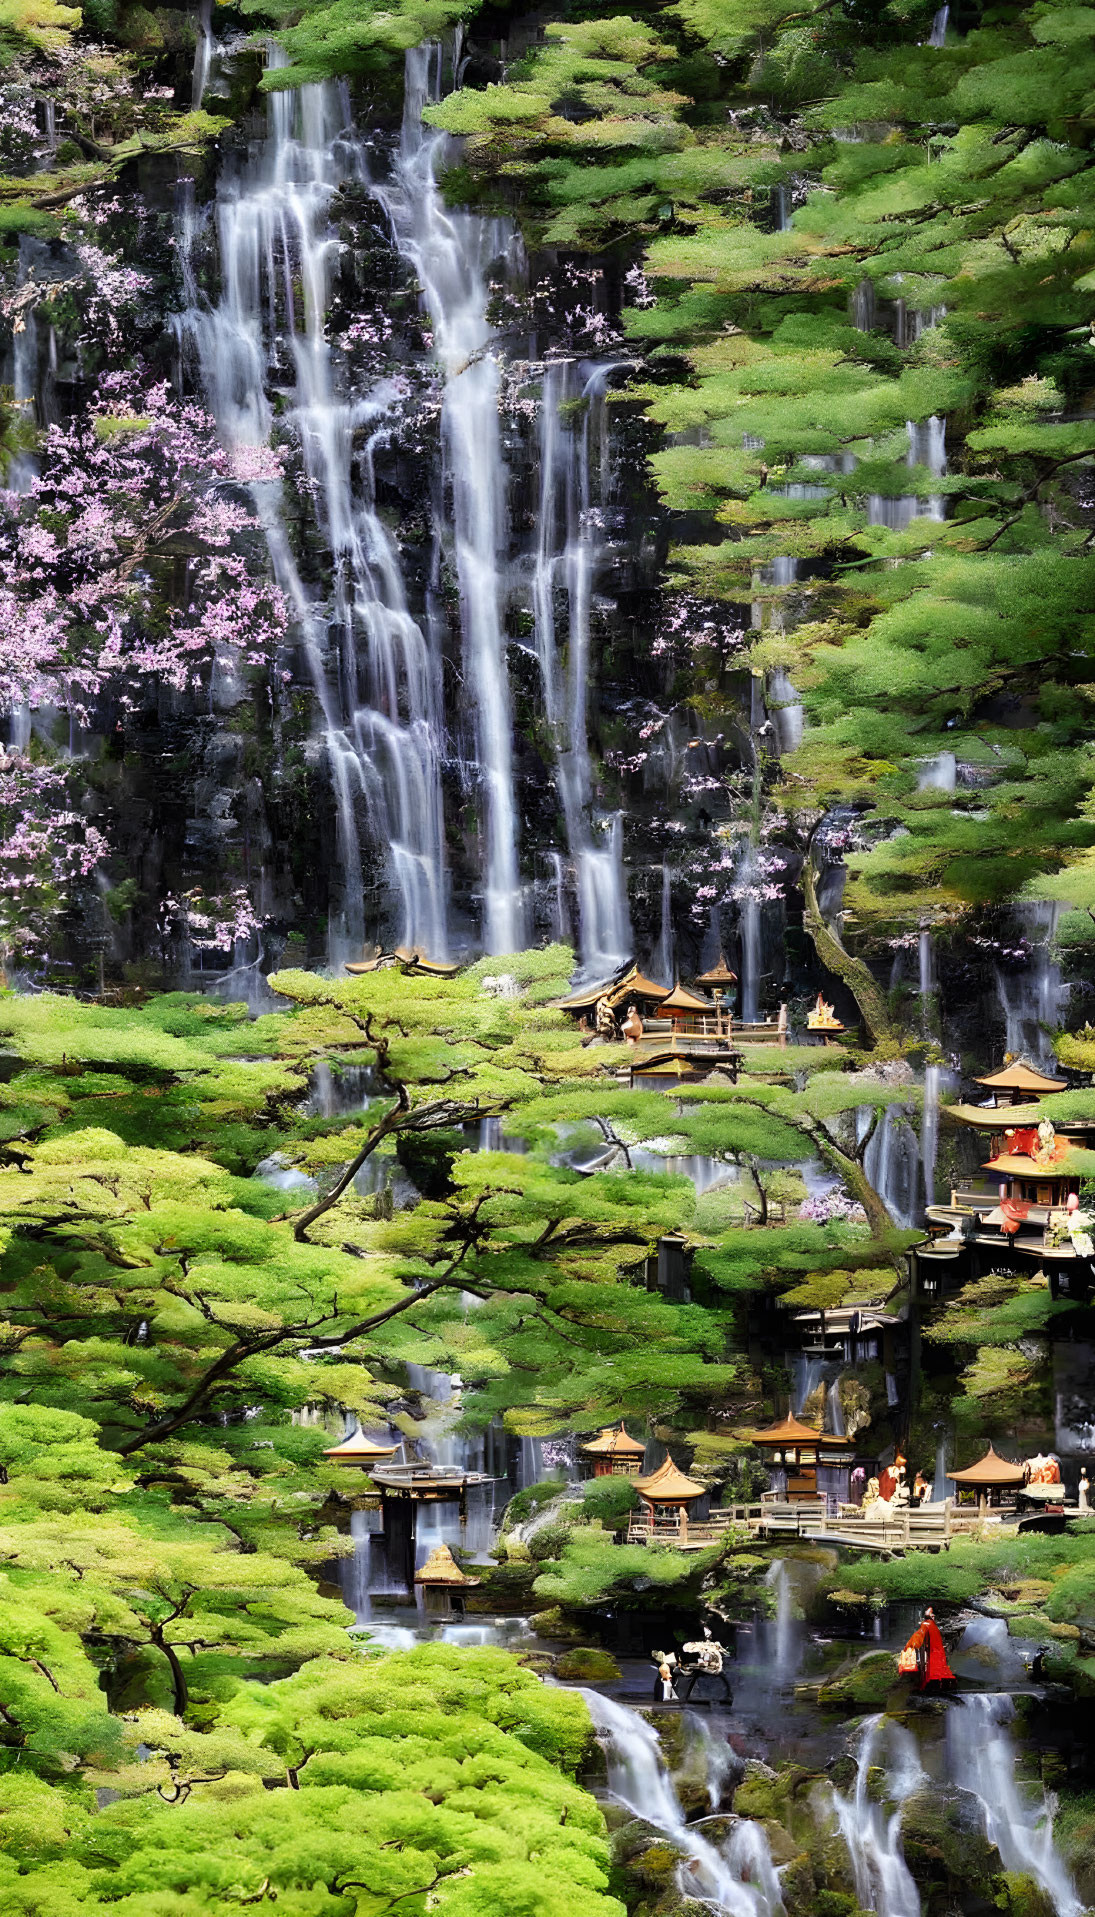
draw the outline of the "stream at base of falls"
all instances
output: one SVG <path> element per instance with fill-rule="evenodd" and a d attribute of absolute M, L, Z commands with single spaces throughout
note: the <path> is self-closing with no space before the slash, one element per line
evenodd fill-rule
<path fill-rule="evenodd" d="M 812 1885 L 854 1893 L 858 1909 L 884 1917 L 920 1917 L 924 1857 L 943 1829 L 976 1858 L 986 1882 L 1027 1880 L 1053 1917 L 1081 1917 L 1082 1906 L 1053 1839 L 1051 1800 L 1023 1780 L 1025 1712 L 1041 1709 L 1041 1689 L 1029 1676 L 1035 1645 L 1009 1636 L 1005 1619 L 969 1612 L 951 1654 L 960 1689 L 954 1698 L 919 1700 L 893 1675 L 884 1679 L 891 1709 L 865 1711 L 854 1688 L 843 1703 L 839 1686 L 864 1657 L 876 1674 L 906 1639 L 918 1614 L 905 1603 L 881 1613 L 859 1608 L 834 1630 L 811 1623 L 820 1572 L 816 1552 L 775 1558 L 762 1581 L 756 1614 L 735 1624 L 697 1606 L 645 1610 L 603 1606 L 585 1615 L 588 1645 L 612 1673 L 601 1678 L 566 1664 L 573 1643 L 538 1635 L 528 1614 L 499 1614 L 487 1593 L 502 1508 L 515 1490 L 545 1482 L 547 1440 L 510 1440 L 498 1429 L 467 1438 L 458 1428 L 462 1384 L 449 1373 L 408 1366 L 406 1412 L 387 1435 L 409 1458 L 488 1474 L 493 1483 L 469 1490 L 463 1515 L 455 1502 L 420 1507 L 414 1563 L 448 1543 L 480 1579 L 442 1613 L 385 1553 L 380 1507 L 353 1512 L 354 1553 L 339 1568 L 355 1639 L 365 1651 L 400 1652 L 428 1642 L 470 1651 L 489 1645 L 530 1659 L 545 1682 L 575 1689 L 585 1700 L 603 1760 L 584 1780 L 600 1796 L 620 1867 L 671 1873 L 679 1899 L 727 1917 L 797 1917 L 806 1868 Z M 685 1701 L 661 1698 L 651 1654 L 699 1636 L 708 1622 L 725 1644 L 729 1698 L 717 1678 L 701 1678 Z M 540 1530 L 557 1524 L 583 1490 L 561 1464 L 554 1492 L 508 1533 L 526 1552 Z M 526 1611 L 536 1606 L 528 1583 L 521 1590 Z"/>

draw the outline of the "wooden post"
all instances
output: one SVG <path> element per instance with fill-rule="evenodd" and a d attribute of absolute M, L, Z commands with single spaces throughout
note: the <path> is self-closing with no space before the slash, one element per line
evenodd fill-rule
<path fill-rule="evenodd" d="M 687 1507 L 683 1505 L 679 1508 L 679 1533 L 681 1544 L 687 1543 L 688 1535 L 688 1518 Z"/>

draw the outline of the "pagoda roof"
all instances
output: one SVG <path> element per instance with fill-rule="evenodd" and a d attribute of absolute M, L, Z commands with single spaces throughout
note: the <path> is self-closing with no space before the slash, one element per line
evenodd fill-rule
<path fill-rule="evenodd" d="M 710 985 L 723 985 L 737 982 L 737 975 L 727 966 L 724 953 L 720 950 L 717 964 L 704 973 L 696 976 L 694 983 Z"/>
<path fill-rule="evenodd" d="M 645 1444 L 632 1438 L 622 1423 L 617 1427 L 611 1426 L 603 1428 L 598 1437 L 579 1446 L 584 1454 L 596 1456 L 644 1456 Z"/>
<path fill-rule="evenodd" d="M 457 1586 L 465 1587 L 477 1585 L 482 1581 L 465 1573 L 457 1564 L 447 1543 L 441 1543 L 436 1546 L 420 1569 L 415 1574 L 414 1581 L 416 1585 Z"/>
<path fill-rule="evenodd" d="M 607 979 L 594 985 L 581 988 L 551 1003 L 554 1008 L 575 1011 L 592 1009 L 603 996 L 607 996 L 614 1008 L 629 995 L 659 1002 L 666 998 L 669 988 L 647 979 L 632 961 Z"/>
<path fill-rule="evenodd" d="M 708 1487 L 690 1479 L 677 1466 L 668 1455 L 662 1465 L 649 1476 L 632 1479 L 633 1487 L 651 1501 L 682 1502 L 702 1496 Z"/>
<path fill-rule="evenodd" d="M 839 1444 L 846 1447 L 849 1440 L 836 1438 L 807 1426 L 789 1413 L 783 1420 L 764 1430 L 751 1433 L 751 1442 L 755 1444 L 814 1444 Z"/>
<path fill-rule="evenodd" d="M 1023 1059 L 1016 1059 L 998 1071 L 988 1075 L 977 1078 L 975 1082 L 991 1090 L 1004 1090 L 1019 1091 L 1035 1095 L 1051 1093 L 1067 1089 L 1067 1080 L 1050 1078 Z"/>
<path fill-rule="evenodd" d="M 670 994 L 661 1001 L 658 1008 L 659 1013 L 676 1010 L 685 1011 L 697 1011 L 711 1014 L 714 1008 L 711 1002 L 691 992 L 678 982 Z"/>
<path fill-rule="evenodd" d="M 614 1004 L 630 994 L 652 999 L 660 1003 L 668 995 L 668 988 L 663 985 L 656 984 L 640 972 L 636 966 L 632 966 L 627 972 L 612 988 L 609 995 Z"/>
<path fill-rule="evenodd" d="M 323 1455 L 335 1461 L 353 1464 L 363 1464 L 392 1458 L 398 1448 L 394 1445 L 386 1446 L 371 1441 L 360 1429 L 334 1447 L 326 1448 Z"/>
<path fill-rule="evenodd" d="M 953 1482 L 969 1485 L 983 1485 L 987 1487 L 1018 1485 L 1024 1481 L 1024 1467 L 999 1456 L 990 1444 L 984 1456 L 974 1464 L 962 1470 L 950 1471 L 946 1474 Z"/>
<path fill-rule="evenodd" d="M 960 1102 L 942 1108 L 943 1115 L 975 1128 L 998 1133 L 1018 1127 L 1037 1127 L 1041 1114 L 1039 1105 L 973 1105 Z"/>

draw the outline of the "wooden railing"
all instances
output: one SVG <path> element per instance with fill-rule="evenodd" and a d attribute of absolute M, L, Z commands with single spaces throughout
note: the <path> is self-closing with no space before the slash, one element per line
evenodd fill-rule
<path fill-rule="evenodd" d="M 952 1532 L 950 1504 L 928 1510 L 900 1509 L 889 1516 L 875 1517 L 853 1505 L 841 1505 L 836 1516 L 829 1514 L 826 1499 L 786 1501 L 770 1499 L 760 1503 L 722 1507 L 703 1520 L 652 1525 L 647 1514 L 632 1516 L 628 1532 L 629 1544 L 663 1540 L 685 1549 L 723 1541 L 734 1526 L 747 1529 L 753 1536 L 767 1538 L 791 1537 L 849 1545 L 870 1551 L 940 1550 L 949 1548 Z"/>

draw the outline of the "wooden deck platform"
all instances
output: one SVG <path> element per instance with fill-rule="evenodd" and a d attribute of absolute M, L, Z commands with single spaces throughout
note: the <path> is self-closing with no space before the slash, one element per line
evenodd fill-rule
<path fill-rule="evenodd" d="M 628 1543 L 648 1543 L 652 1537 L 686 1551 L 699 1550 L 726 1539 L 732 1527 L 746 1528 L 752 1537 L 763 1540 L 787 1537 L 807 1542 L 849 1547 L 886 1556 L 903 1555 L 910 1550 L 936 1551 L 949 1549 L 952 1532 L 950 1507 L 900 1510 L 891 1517 L 876 1519 L 854 1507 L 842 1506 L 837 1516 L 829 1515 L 825 1500 L 802 1500 L 724 1507 L 705 1520 L 688 1523 L 683 1534 L 659 1527 L 655 1532 L 644 1518 L 633 1518 L 628 1533 Z"/>

